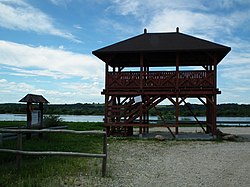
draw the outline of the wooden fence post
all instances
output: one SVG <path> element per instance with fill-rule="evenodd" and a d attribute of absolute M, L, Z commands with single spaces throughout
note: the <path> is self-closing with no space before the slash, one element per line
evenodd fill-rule
<path fill-rule="evenodd" d="M 2 145 L 3 141 L 3 136 L 1 132 L 0 134 L 0 145 Z"/>
<path fill-rule="evenodd" d="M 18 132 L 17 135 L 17 146 L 16 149 L 21 151 L 22 149 L 22 132 Z M 16 153 L 16 160 L 17 170 L 19 171 L 21 166 L 22 156 L 22 154 L 18 153 Z"/>
<path fill-rule="evenodd" d="M 105 154 L 106 155 L 104 158 L 103 156 L 102 169 L 102 177 L 105 177 L 106 175 L 106 170 L 107 160 L 107 133 L 104 133 L 103 142 L 103 154 Z"/>
<path fill-rule="evenodd" d="M 17 129 L 0 129 L 0 132 L 8 132 L 17 133 L 16 144 L 16 149 L 2 149 L 0 146 L 0 152 L 4 152 L 17 154 L 16 155 L 16 161 L 17 171 L 20 171 L 21 166 L 22 162 L 22 154 L 27 155 L 39 156 L 44 155 L 52 155 L 63 156 L 82 157 L 101 158 L 103 159 L 102 164 L 102 177 L 106 177 L 107 157 L 107 134 L 106 132 L 88 131 L 84 131 L 64 130 L 53 130 L 47 129 L 39 130 L 21 129 L 15 130 Z M 23 133 L 33 133 L 43 133 L 47 132 L 52 133 L 63 133 L 84 134 L 91 134 L 89 135 L 96 134 L 102 134 L 103 136 L 103 153 L 101 154 L 89 153 L 71 152 L 51 151 L 23 151 L 22 148 L 22 141 Z"/>

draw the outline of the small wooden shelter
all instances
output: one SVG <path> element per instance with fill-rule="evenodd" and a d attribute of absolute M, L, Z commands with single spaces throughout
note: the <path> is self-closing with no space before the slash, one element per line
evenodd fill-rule
<path fill-rule="evenodd" d="M 133 127 L 138 126 L 140 129 L 140 133 L 148 131 L 148 127 L 153 126 L 162 126 L 167 127 L 174 137 L 175 136 L 171 129 L 175 127 L 175 134 L 178 134 L 179 118 L 179 105 L 186 102 L 186 98 L 198 98 L 206 107 L 206 130 L 202 127 L 206 133 L 216 133 L 216 95 L 221 93 L 217 87 L 217 66 L 222 59 L 227 55 L 232 48 L 178 32 L 180 31 L 177 27 L 176 32 L 164 33 L 147 33 L 146 28 L 143 34 L 128 39 L 100 49 L 92 52 L 92 53 L 106 63 L 105 80 L 105 88 L 102 93 L 105 97 L 105 112 L 104 125 L 109 135 L 129 135 L 133 134 Z M 165 124 L 151 124 L 149 118 L 149 109 L 155 109 L 159 116 L 162 116 L 155 106 L 166 99 L 168 99 L 175 107 L 175 123 L 171 124 L 163 120 Z"/>
<path fill-rule="evenodd" d="M 18 102 L 26 102 L 27 104 L 26 110 L 27 112 L 27 128 L 42 128 L 43 126 L 43 104 L 45 103 L 49 103 L 42 95 L 28 94 Z M 38 108 L 34 108 L 32 104 L 33 103 L 38 103 Z"/>

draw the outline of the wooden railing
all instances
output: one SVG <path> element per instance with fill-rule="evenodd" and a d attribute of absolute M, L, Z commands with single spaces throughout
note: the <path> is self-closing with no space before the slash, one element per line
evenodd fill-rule
<path fill-rule="evenodd" d="M 17 149 L 0 149 L 0 152 L 12 153 L 16 154 L 16 159 L 17 167 L 19 170 L 21 163 L 22 155 L 42 156 L 45 155 L 63 156 L 80 157 L 103 158 L 102 167 L 102 176 L 105 177 L 106 175 L 107 154 L 107 137 L 106 132 L 94 131 L 84 131 L 64 130 L 56 130 L 44 129 L 40 130 L 20 129 L 0 129 L 0 133 L 17 133 L 17 140 L 16 145 L 17 143 Z M 23 133 L 68 133 L 72 134 L 91 135 L 103 135 L 103 153 L 101 154 L 88 153 L 72 152 L 49 151 L 23 151 L 22 148 L 22 141 Z"/>
<path fill-rule="evenodd" d="M 206 88 L 214 88 L 214 71 L 180 71 L 178 75 L 175 71 L 152 71 L 150 72 L 142 72 L 140 76 L 140 72 L 108 72 L 108 89 L 139 89 L 141 83 L 143 89 L 179 89 L 177 88 L 186 89 L 195 88 L 199 89 Z"/>

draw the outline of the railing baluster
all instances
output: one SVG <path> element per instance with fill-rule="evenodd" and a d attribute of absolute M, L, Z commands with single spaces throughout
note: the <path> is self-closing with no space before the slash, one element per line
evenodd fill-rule
<path fill-rule="evenodd" d="M 166 89 L 175 88 L 176 83 L 178 78 L 180 83 L 179 86 L 182 88 L 202 88 L 200 87 L 208 88 L 212 88 L 213 86 L 213 76 L 214 78 L 213 72 L 209 71 L 197 70 L 193 70 L 195 71 L 180 71 L 179 73 L 179 77 L 175 77 L 175 71 L 157 71 L 143 72 L 143 76 L 142 77 L 144 81 L 144 89 L 149 89 L 153 88 Z M 110 72 L 109 76 L 112 77 L 111 82 L 116 82 L 121 84 L 117 85 L 119 84 L 110 84 L 109 83 L 108 88 L 113 89 L 138 89 L 140 85 L 140 73 L 141 72 L 138 71 L 134 72 Z"/>

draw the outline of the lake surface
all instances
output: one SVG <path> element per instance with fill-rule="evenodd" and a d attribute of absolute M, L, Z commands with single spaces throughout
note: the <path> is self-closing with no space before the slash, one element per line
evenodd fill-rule
<path fill-rule="evenodd" d="M 60 115 L 60 116 L 63 121 L 72 122 L 103 122 L 103 120 L 104 116 L 96 115 Z M 0 121 L 26 121 L 26 114 L 0 114 Z M 233 121 L 237 122 L 246 121 L 250 121 L 250 117 L 217 117 L 217 121 Z M 190 116 L 184 116 L 179 118 L 181 120 L 195 121 L 194 117 Z M 206 119 L 206 117 L 204 116 L 202 117 L 196 117 L 201 121 L 205 121 Z M 150 116 L 150 120 L 157 120 L 157 116 Z M 250 123 L 249 124 L 244 124 L 246 125 L 250 125 Z M 231 124 L 234 125 L 238 125 L 236 124 Z M 229 125 L 228 123 L 227 125 Z M 243 124 L 242 125 L 243 127 Z"/>
<path fill-rule="evenodd" d="M 103 122 L 103 120 L 104 116 L 86 115 L 60 115 L 60 117 L 63 121 L 72 122 Z M 0 114 L 0 121 L 26 121 L 26 114 Z"/>

